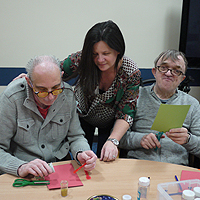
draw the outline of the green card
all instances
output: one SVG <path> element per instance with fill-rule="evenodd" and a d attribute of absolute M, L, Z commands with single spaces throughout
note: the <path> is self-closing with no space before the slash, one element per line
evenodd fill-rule
<path fill-rule="evenodd" d="M 173 128 L 181 128 L 188 112 L 190 107 L 190 105 L 175 105 L 161 104 L 158 111 L 157 115 L 151 128 L 151 130 L 156 130 L 160 132 L 166 132 Z"/>

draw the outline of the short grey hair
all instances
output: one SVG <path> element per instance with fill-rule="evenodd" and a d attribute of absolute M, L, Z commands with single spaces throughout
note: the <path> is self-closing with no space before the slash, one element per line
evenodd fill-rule
<path fill-rule="evenodd" d="M 185 65 L 185 74 L 186 72 L 188 63 L 186 58 L 184 54 L 184 53 L 181 52 L 177 50 L 172 49 L 168 49 L 170 50 L 167 50 L 163 52 L 156 58 L 154 62 L 155 66 L 156 67 L 157 67 L 157 63 L 160 58 L 162 57 L 162 61 L 167 60 L 169 58 L 174 62 L 180 59 L 177 57 L 180 56 L 183 58 Z"/>
<path fill-rule="evenodd" d="M 27 77 L 28 76 L 31 80 L 32 78 L 32 74 L 35 67 L 36 66 L 46 61 L 49 62 L 50 62 L 58 66 L 58 69 L 59 67 L 61 78 L 62 76 L 62 71 L 60 67 L 60 60 L 54 56 L 52 55 L 43 55 L 39 56 L 36 56 L 29 61 L 26 66 Z"/>

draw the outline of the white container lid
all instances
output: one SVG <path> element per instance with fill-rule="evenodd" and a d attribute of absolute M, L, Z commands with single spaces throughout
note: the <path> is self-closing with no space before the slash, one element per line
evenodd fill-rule
<path fill-rule="evenodd" d="M 124 200 L 132 200 L 132 197 L 129 195 L 123 195 L 122 198 Z"/>
<path fill-rule="evenodd" d="M 195 193 L 196 197 L 200 197 L 200 187 L 194 187 L 193 190 Z"/>
<path fill-rule="evenodd" d="M 182 198 L 184 198 L 186 200 L 194 200 L 195 194 L 193 191 L 189 190 L 184 190 L 182 193 Z"/>
<path fill-rule="evenodd" d="M 139 184 L 142 186 L 149 186 L 150 182 L 150 179 L 146 177 L 140 177 L 139 180 Z"/>

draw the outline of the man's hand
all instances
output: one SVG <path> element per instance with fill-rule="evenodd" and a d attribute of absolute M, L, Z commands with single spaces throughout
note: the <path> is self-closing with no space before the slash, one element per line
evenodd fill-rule
<path fill-rule="evenodd" d="M 93 151 L 89 150 L 87 151 L 83 151 L 85 152 L 78 153 L 77 158 L 81 164 L 87 163 L 86 164 L 84 167 L 84 170 L 89 171 L 93 170 L 95 168 L 96 164 L 97 157 L 94 153 Z"/>
<path fill-rule="evenodd" d="M 106 161 L 110 161 L 115 160 L 118 154 L 118 150 L 117 146 L 112 143 L 111 141 L 107 141 L 104 145 L 101 151 L 101 155 L 100 160 Z"/>
<path fill-rule="evenodd" d="M 18 175 L 21 177 L 25 177 L 30 175 L 43 177 L 48 175 L 52 173 L 53 173 L 53 171 L 45 161 L 38 159 L 34 159 L 36 160 L 31 161 L 28 163 L 21 165 L 18 169 Z"/>
<path fill-rule="evenodd" d="M 181 145 L 186 143 L 188 139 L 189 133 L 188 135 L 188 131 L 187 129 L 182 127 L 183 128 L 178 128 L 172 129 L 168 132 L 166 132 L 166 135 L 172 140 L 176 143 Z"/>
<path fill-rule="evenodd" d="M 161 146 L 161 145 L 157 138 L 155 134 L 151 133 L 150 134 L 143 136 L 140 143 L 143 148 L 148 149 L 152 149 L 157 147 L 160 148 Z M 162 135 L 161 138 L 162 138 L 166 137 Z"/>

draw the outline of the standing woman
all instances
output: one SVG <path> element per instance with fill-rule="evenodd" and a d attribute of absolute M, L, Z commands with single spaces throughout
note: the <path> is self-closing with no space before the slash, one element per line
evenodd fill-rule
<path fill-rule="evenodd" d="M 129 128 L 132 125 L 136 110 L 136 103 L 139 91 L 140 77 L 140 72 L 134 61 L 124 56 L 125 48 L 125 44 L 123 36 L 118 26 L 111 20 L 105 22 L 97 23 L 87 32 L 82 50 L 81 51 L 70 55 L 60 63 L 64 74 L 63 79 L 67 81 L 77 76 L 77 80 L 75 86 L 75 94 L 77 102 L 78 113 L 79 113 L 81 125 L 86 134 L 86 136 L 91 148 L 93 141 L 94 133 L 96 126 L 98 129 L 98 139 L 97 156 L 104 161 L 110 161 L 115 159 L 118 154 L 118 150 L 117 146 L 121 138 Z"/>

